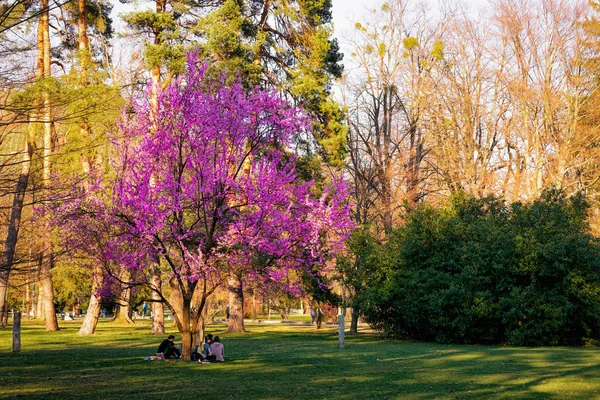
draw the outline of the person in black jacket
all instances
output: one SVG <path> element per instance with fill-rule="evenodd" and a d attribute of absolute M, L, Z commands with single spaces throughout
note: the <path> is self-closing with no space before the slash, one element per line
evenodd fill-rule
<path fill-rule="evenodd" d="M 181 353 L 174 343 L 175 335 L 169 335 L 168 338 L 161 342 L 157 351 L 157 354 L 162 353 L 167 360 L 173 356 L 177 359 L 181 358 Z"/>

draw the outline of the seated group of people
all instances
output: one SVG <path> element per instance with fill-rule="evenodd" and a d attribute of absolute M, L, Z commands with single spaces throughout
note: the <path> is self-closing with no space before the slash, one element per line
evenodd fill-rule
<path fill-rule="evenodd" d="M 219 336 L 215 336 L 213 340 L 212 334 L 205 335 L 205 340 L 204 344 L 202 348 L 202 352 L 198 353 L 199 346 L 196 346 L 192 354 L 192 360 L 204 363 L 211 362 L 224 362 L 224 346 L 220 342 Z"/>
<path fill-rule="evenodd" d="M 205 341 L 202 348 L 202 352 L 198 352 L 200 346 L 196 345 L 192 353 L 192 360 L 195 361 L 204 363 L 213 362 L 224 362 L 224 347 L 220 342 L 219 336 L 215 336 L 213 340 L 213 334 L 209 334 L 205 336 Z M 173 358 L 178 359 L 182 358 L 179 346 L 174 343 L 175 335 L 169 335 L 159 346 L 157 352 L 157 356 L 161 356 L 167 359 Z"/>

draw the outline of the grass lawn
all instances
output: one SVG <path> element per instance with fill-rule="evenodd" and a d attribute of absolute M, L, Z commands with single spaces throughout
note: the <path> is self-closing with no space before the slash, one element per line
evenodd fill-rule
<path fill-rule="evenodd" d="M 21 353 L 11 353 L 11 328 L 0 330 L 0 399 L 30 398 L 59 399 L 82 398 L 117 399 L 199 399 L 480 399 L 485 398 L 600 399 L 600 350 L 590 348 L 518 348 L 495 346 L 459 346 L 384 340 L 375 335 L 367 334 L 346 338 L 346 349 L 338 350 L 335 328 L 327 327 L 318 331 L 311 327 L 279 325 L 249 325 L 247 334 L 226 334 L 224 325 L 210 326 L 209 332 L 220 335 L 225 346 L 226 364 L 202 364 L 178 361 L 143 361 L 144 356 L 152 355 L 162 338 L 150 335 L 148 321 L 140 321 L 133 327 L 101 322 L 94 337 L 80 337 L 76 334 L 79 322 L 61 322 L 62 331 L 47 333 L 40 324 L 26 323 L 23 328 Z"/>

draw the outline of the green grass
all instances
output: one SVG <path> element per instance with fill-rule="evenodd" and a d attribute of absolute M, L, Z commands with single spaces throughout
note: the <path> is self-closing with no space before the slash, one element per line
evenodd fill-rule
<path fill-rule="evenodd" d="M 530 398 L 551 399 L 574 398 L 589 399 L 600 398 L 600 352 L 595 348 L 516 348 L 496 346 L 464 346 L 383 340 L 376 335 L 365 334 L 346 338 L 346 349 L 338 349 L 334 327 L 318 331 L 311 327 L 278 325 L 249 325 L 247 334 L 226 334 L 224 325 L 211 326 L 209 332 L 221 335 L 226 350 L 226 364 L 201 364 L 189 362 L 143 361 L 144 357 L 152 354 L 162 338 L 148 334 L 148 321 L 140 321 L 133 327 L 102 322 L 94 337 L 77 337 L 78 322 L 69 323 L 62 321 L 62 331 L 46 333 L 40 324 L 26 324 L 23 328 L 21 353 L 11 353 L 11 328 L 0 330 L 0 399 L 30 398 L 59 399 L 86 398 L 117 399 L 137 398 L 146 399 L 255 399 L 435 399 Z"/>
<path fill-rule="evenodd" d="M 293 322 L 309 322 L 312 320 L 311 319 L 310 315 L 306 314 L 290 314 L 289 316 L 289 320 Z M 276 313 L 272 313 L 270 319 L 268 315 L 269 314 L 258 314 L 256 317 L 257 320 L 282 320 L 282 319 L 281 315 Z M 253 319 L 255 318 L 251 317 L 249 318 Z"/>

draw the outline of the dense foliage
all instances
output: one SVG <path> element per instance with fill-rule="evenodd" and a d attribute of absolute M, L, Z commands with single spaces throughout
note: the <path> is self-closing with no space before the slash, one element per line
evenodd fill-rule
<path fill-rule="evenodd" d="M 586 218 L 587 204 L 581 196 L 568 198 L 560 191 L 547 191 L 537 200 L 527 204 L 515 203 L 509 205 L 494 197 L 479 199 L 462 194 L 456 195 L 444 206 L 421 205 L 409 213 L 406 224 L 395 231 L 381 253 L 387 258 L 381 262 L 387 271 L 381 285 L 368 287 L 361 303 L 369 322 L 376 328 L 398 337 L 462 343 L 506 341 L 515 345 L 533 345 L 578 344 L 590 339 L 598 339 L 600 324 L 600 284 L 599 245 L 597 239 L 590 235 Z"/>

